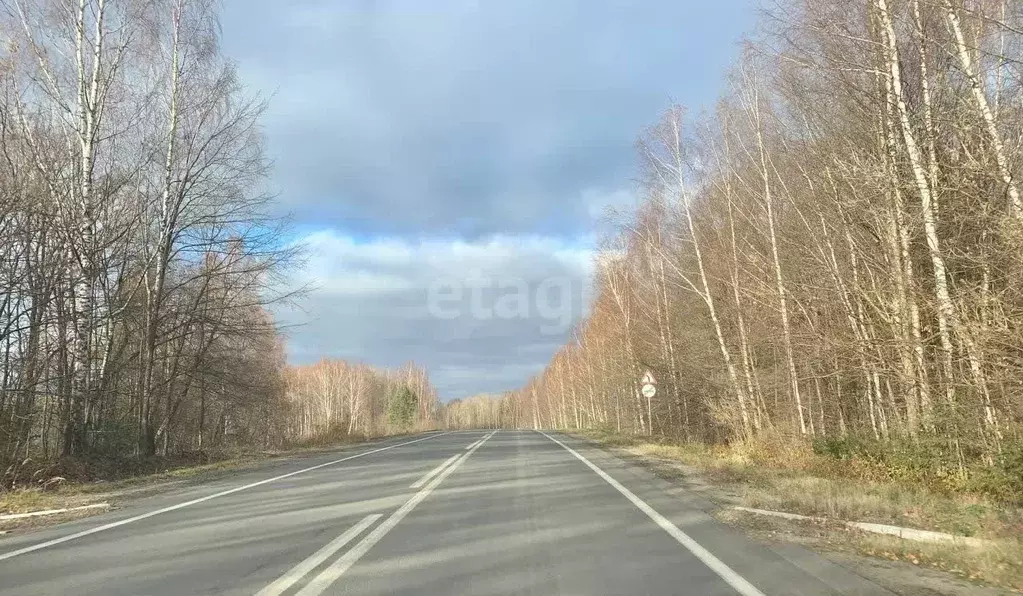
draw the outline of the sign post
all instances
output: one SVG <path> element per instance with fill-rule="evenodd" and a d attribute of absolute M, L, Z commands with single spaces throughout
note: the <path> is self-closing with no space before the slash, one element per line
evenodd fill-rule
<path fill-rule="evenodd" d="M 644 374 L 641 380 L 641 394 L 648 399 L 654 397 L 656 394 L 656 380 L 651 371 L 647 370 Z"/>

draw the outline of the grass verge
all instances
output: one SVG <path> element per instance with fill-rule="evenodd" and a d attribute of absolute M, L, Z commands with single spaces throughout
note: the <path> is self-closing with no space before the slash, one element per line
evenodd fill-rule
<path fill-rule="evenodd" d="M 811 535 L 819 546 L 849 550 L 884 559 L 893 559 L 945 571 L 973 580 L 1023 592 L 1023 510 L 1017 504 L 1000 501 L 979 493 L 935 490 L 923 484 L 901 481 L 857 478 L 828 457 L 813 452 L 809 445 L 798 441 L 769 440 L 761 443 L 731 446 L 672 443 L 650 437 L 632 437 L 599 430 L 576 433 L 607 447 L 615 448 L 642 459 L 682 468 L 688 482 L 698 482 L 710 488 L 708 496 L 722 505 L 738 505 L 843 520 L 883 523 L 986 539 L 985 546 L 973 548 L 942 544 L 929 544 L 849 530 L 842 527 L 813 525 L 813 532 L 799 532 L 804 539 Z M 784 526 L 789 532 L 808 529 L 806 524 L 756 520 L 755 525 Z M 751 515 L 728 512 L 726 520 L 748 527 L 754 524 Z"/>
<path fill-rule="evenodd" d="M 12 488 L 0 489 L 0 514 L 67 508 L 128 496 L 143 496 L 151 491 L 188 482 L 208 482 L 228 473 L 248 469 L 270 460 L 336 450 L 366 442 L 366 438 L 354 437 L 348 440 L 333 442 L 329 444 L 315 443 L 277 450 L 247 450 L 241 449 L 211 454 L 194 454 L 164 458 L 152 458 L 143 462 L 130 462 L 126 465 L 118 465 L 122 460 L 81 459 L 59 462 L 47 471 L 45 482 L 23 483 Z M 27 522 L 0 522 L 0 530 L 28 523 Z M 35 524 L 46 518 L 35 518 Z"/>

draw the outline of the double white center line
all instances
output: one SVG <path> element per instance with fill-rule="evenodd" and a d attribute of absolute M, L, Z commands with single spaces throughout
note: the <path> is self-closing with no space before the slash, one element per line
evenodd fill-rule
<path fill-rule="evenodd" d="M 283 593 L 307 574 L 325 561 L 332 555 L 345 546 L 371 525 L 381 518 L 383 514 L 373 514 L 366 517 L 358 523 L 309 557 L 291 569 L 280 578 L 257 593 L 257 596 L 275 596 Z"/>
<path fill-rule="evenodd" d="M 495 429 L 494 431 L 475 442 L 469 445 L 464 449 L 471 450 L 475 448 L 480 445 L 495 434 L 498 432 Z"/>
<path fill-rule="evenodd" d="M 495 431 L 470 445 L 466 453 L 453 456 L 412 485 L 411 488 L 423 488 L 359 542 L 311 580 L 298 592 L 296 596 L 318 596 L 335 582 L 433 491 L 445 479 L 497 432 Z M 284 592 L 377 521 L 383 515 L 375 514 L 369 516 L 290 570 L 283 576 L 259 592 L 256 596 L 278 596 Z"/>
<path fill-rule="evenodd" d="M 420 488 L 457 459 L 461 457 L 462 454 L 455 454 L 438 466 L 430 471 L 424 476 L 410 486 L 410 488 L 416 489 Z M 476 443 L 472 444 L 476 446 Z"/>
<path fill-rule="evenodd" d="M 109 530 L 156 516 L 257 487 L 344 462 L 409 445 L 433 439 L 451 433 L 447 431 L 442 433 L 430 434 L 421 438 L 377 448 L 273 477 L 232 488 L 123 519 L 98 526 L 12 551 L 0 554 L 1 561 L 64 543 L 97 533 Z"/>

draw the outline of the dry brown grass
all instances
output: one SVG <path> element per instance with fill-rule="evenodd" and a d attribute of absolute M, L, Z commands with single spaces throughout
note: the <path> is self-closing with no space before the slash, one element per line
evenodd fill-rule
<path fill-rule="evenodd" d="M 25 489 L 0 492 L 0 513 L 22 513 L 39 510 L 63 507 L 66 498 L 53 492 L 45 492 L 39 489 Z"/>
<path fill-rule="evenodd" d="M 861 533 L 856 533 L 851 538 L 852 543 L 861 554 L 893 560 L 898 560 L 942 570 L 964 578 L 1023 592 L 1023 545 L 1018 538 L 1008 538 L 992 541 L 979 548 L 939 544 L 912 542 L 889 536 Z"/>
<path fill-rule="evenodd" d="M 1023 509 L 973 493 L 952 494 L 905 482 L 858 479 L 813 452 L 807 444 L 777 438 L 766 438 L 755 443 L 733 446 L 709 446 L 698 444 L 675 444 L 639 437 L 624 437 L 605 432 L 592 431 L 581 434 L 604 445 L 621 448 L 634 455 L 655 460 L 679 462 L 696 470 L 705 481 L 739 494 L 741 503 L 746 506 L 842 520 L 877 522 L 983 538 L 989 541 L 981 549 L 912 542 L 893 537 L 842 531 L 842 540 L 861 553 L 884 558 L 893 558 L 946 570 L 960 576 L 1015 589 L 1023 589 Z"/>
<path fill-rule="evenodd" d="M 342 443 L 326 443 L 306 444 L 285 449 L 271 451 L 261 450 L 241 450 L 216 454 L 214 462 L 197 464 L 185 459 L 168 459 L 162 462 L 162 470 L 149 473 L 138 473 L 110 480 L 50 482 L 46 488 L 34 486 L 24 486 L 12 489 L 0 489 L 0 513 L 21 513 L 49 509 L 57 509 L 91 503 L 98 498 L 118 497 L 120 493 L 140 494 L 136 489 L 158 488 L 185 481 L 202 482 L 212 480 L 224 474 L 251 468 L 269 460 L 350 448 L 358 444 L 358 440 L 349 440 Z"/>
<path fill-rule="evenodd" d="M 88 482 L 81 483 L 71 482 L 52 485 L 48 488 L 28 487 L 0 490 L 0 514 L 13 513 L 23 513 L 42 510 L 66 508 L 90 503 L 96 499 L 96 495 L 103 497 L 136 487 L 159 484 L 163 482 L 175 480 L 197 479 L 223 472 L 238 470 L 256 463 L 261 460 L 253 457 L 239 457 L 207 464 L 177 468 L 158 473 L 141 475 L 114 481 Z"/>
<path fill-rule="evenodd" d="M 911 487 L 898 484 L 832 479 L 813 476 L 778 475 L 768 482 L 745 488 L 743 499 L 745 506 L 785 511 L 836 519 L 885 523 L 920 529 L 946 532 L 966 536 L 996 539 L 1018 535 L 1023 527 L 1023 513 L 1017 508 L 992 502 L 980 496 L 970 494 L 948 495 L 933 492 L 925 488 Z"/>

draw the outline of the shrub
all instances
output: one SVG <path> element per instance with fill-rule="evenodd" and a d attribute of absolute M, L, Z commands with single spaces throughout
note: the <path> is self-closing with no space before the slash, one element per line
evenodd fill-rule
<path fill-rule="evenodd" d="M 399 430 L 407 431 L 412 425 L 418 404 L 418 399 L 416 395 L 408 386 L 403 385 L 390 396 L 388 403 L 388 421 L 391 426 Z"/>
<path fill-rule="evenodd" d="M 871 481 L 890 481 L 922 486 L 945 493 L 972 492 L 986 495 L 1001 501 L 1016 502 L 1023 500 L 1023 443 L 1015 443 L 1004 446 L 1001 456 L 991 464 L 984 459 L 982 446 L 966 445 L 962 447 L 965 463 L 961 468 L 958 455 L 946 439 L 939 437 L 926 437 L 915 440 L 871 441 L 853 438 L 834 438 L 818 439 L 813 442 L 813 452 L 820 459 L 818 471 L 824 475 L 843 475 Z"/>

